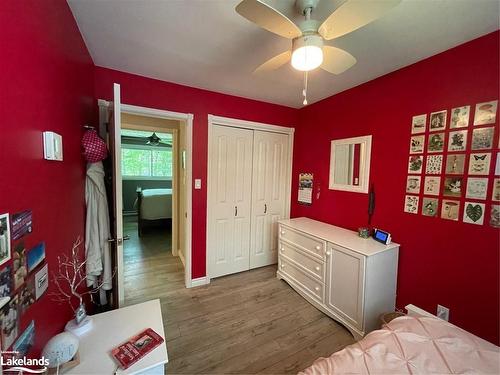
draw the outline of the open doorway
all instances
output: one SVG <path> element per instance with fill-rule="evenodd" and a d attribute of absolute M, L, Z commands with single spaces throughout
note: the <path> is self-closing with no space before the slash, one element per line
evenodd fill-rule
<path fill-rule="evenodd" d="M 124 303 L 128 305 L 164 296 L 173 290 L 184 288 L 184 279 L 185 259 L 184 255 L 185 209 L 185 166 L 183 162 L 186 141 L 185 136 L 185 125 L 181 120 L 151 117 L 121 112 L 121 162 L 123 213 L 123 230 L 124 238 L 130 238 L 123 246 Z"/>
<path fill-rule="evenodd" d="M 151 299 L 164 297 L 172 290 L 192 286 L 191 273 L 191 233 L 192 133 L 193 115 L 120 103 L 120 84 L 114 84 L 113 102 L 99 100 L 99 127 L 101 135 L 107 139 L 111 160 L 108 176 L 110 183 L 111 244 L 113 266 L 116 272 L 113 284 L 112 300 L 115 308 Z M 141 209 L 146 196 L 154 196 L 154 203 L 146 202 L 159 210 Z M 156 197 L 163 194 L 171 197 Z"/>

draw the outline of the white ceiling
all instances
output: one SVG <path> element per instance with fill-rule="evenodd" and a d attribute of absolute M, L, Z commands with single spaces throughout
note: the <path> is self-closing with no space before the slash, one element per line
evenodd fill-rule
<path fill-rule="evenodd" d="M 233 11 L 240 0 L 68 0 L 91 55 L 96 65 L 181 84 L 298 108 L 302 106 L 303 75 L 287 65 L 272 73 L 257 75 L 251 74 L 255 68 L 269 58 L 288 49 L 290 41 L 259 28 Z M 499 0 L 404 0 L 400 5 L 375 22 L 333 41 L 332 45 L 346 50 L 357 58 L 357 64 L 345 73 L 335 76 L 318 69 L 310 74 L 309 89 L 309 103 L 315 102 L 493 31 L 499 29 Z M 321 0 L 312 17 L 316 19 L 324 19 L 343 1 L 337 0 Z M 296 21 L 293 0 L 265 0 Z"/>

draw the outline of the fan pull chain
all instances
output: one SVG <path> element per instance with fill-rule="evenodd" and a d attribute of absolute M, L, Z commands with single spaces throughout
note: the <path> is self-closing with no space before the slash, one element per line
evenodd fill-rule
<path fill-rule="evenodd" d="M 307 96 L 308 80 L 308 73 L 306 70 L 304 73 L 304 87 L 303 92 L 302 92 L 304 97 L 303 104 L 303 105 L 307 105 L 308 104 L 307 100 Z"/>

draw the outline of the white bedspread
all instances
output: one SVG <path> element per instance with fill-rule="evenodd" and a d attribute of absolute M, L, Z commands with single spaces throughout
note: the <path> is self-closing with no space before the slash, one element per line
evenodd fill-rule
<path fill-rule="evenodd" d="M 149 220 L 155 220 L 168 218 L 172 218 L 172 189 L 146 189 L 142 191 L 142 203 L 140 208 L 141 214 L 142 219 Z"/>
<path fill-rule="evenodd" d="M 335 374 L 500 374 L 500 356 L 499 347 L 488 342 L 472 334 L 438 318 L 405 316 L 397 318 L 385 325 L 383 329 L 372 332 L 359 342 L 351 345 L 327 358 L 320 358 L 300 374 L 314 375 Z"/>

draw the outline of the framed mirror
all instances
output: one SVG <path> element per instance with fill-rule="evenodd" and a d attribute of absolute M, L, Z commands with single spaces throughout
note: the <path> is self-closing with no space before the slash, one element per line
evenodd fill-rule
<path fill-rule="evenodd" d="M 329 178 L 329 189 L 364 193 L 368 193 L 369 183 L 371 146 L 372 135 L 336 140 L 331 141 L 330 171 Z"/>

